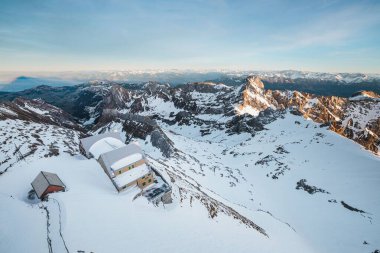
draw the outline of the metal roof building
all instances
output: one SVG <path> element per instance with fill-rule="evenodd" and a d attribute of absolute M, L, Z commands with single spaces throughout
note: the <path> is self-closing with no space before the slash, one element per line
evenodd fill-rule
<path fill-rule="evenodd" d="M 114 170 L 118 170 L 117 169 L 111 167 L 114 167 L 111 165 L 114 165 L 121 161 L 125 161 L 125 165 L 131 164 L 132 163 L 136 161 L 129 161 L 125 159 L 127 158 L 139 154 L 140 156 L 138 160 L 144 159 L 144 155 L 142 150 L 140 146 L 135 143 L 131 143 L 125 146 L 111 151 L 100 155 L 99 160 L 104 169 L 108 172 L 108 174 L 112 176 Z"/>
<path fill-rule="evenodd" d="M 88 158 L 89 158 L 93 157 L 93 154 L 92 154 L 90 149 L 97 143 L 105 139 L 109 139 L 107 140 L 113 139 L 119 143 L 115 143 L 113 144 L 117 144 L 117 148 L 124 144 L 124 143 L 120 135 L 120 133 L 110 132 L 106 133 L 92 136 L 80 139 L 80 149 L 83 154 Z M 109 151 L 116 148 L 112 148 L 112 145 L 108 145 L 109 146 L 109 150 L 105 150 L 105 152 Z M 101 145 L 99 145 L 105 147 L 103 148 L 107 148 L 107 145 Z M 98 158 L 97 156 L 96 159 Z"/>
<path fill-rule="evenodd" d="M 48 172 L 41 171 L 33 181 L 31 184 L 38 198 L 41 199 L 43 198 L 49 193 L 60 191 L 64 191 L 65 190 L 65 186 L 64 184 L 56 174 Z"/>
<path fill-rule="evenodd" d="M 123 147 L 104 153 L 100 155 L 98 161 L 115 186 L 119 192 L 129 187 L 136 185 L 142 189 L 154 182 L 154 176 L 152 172 L 146 162 L 144 154 L 138 143 L 131 143 Z"/>

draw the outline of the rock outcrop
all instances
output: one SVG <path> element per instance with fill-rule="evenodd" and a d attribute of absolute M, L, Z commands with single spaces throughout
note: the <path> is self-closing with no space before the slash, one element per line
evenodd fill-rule
<path fill-rule="evenodd" d="M 380 138 L 379 124 L 380 118 L 380 97 L 377 93 L 363 91 L 355 94 L 349 99 L 333 96 L 321 96 L 295 91 L 276 91 L 268 90 L 264 91 L 264 85 L 261 80 L 257 77 L 250 76 L 242 88 L 242 101 L 236 108 L 237 114 L 249 114 L 255 117 L 260 118 L 260 113 L 270 108 L 274 108 L 277 110 L 290 109 L 293 114 L 302 116 L 307 119 L 310 119 L 316 122 L 329 127 L 329 129 L 348 138 L 352 139 L 376 154 L 379 154 L 380 146 Z M 239 132 L 249 130 L 246 117 L 241 117 L 239 121 L 237 117 L 228 124 L 235 122 L 235 127 L 228 129 L 235 129 L 234 132 Z M 253 130 L 259 130 L 257 123 L 253 124 L 253 120 L 248 120 L 254 125 Z"/>
<path fill-rule="evenodd" d="M 158 148 L 162 153 L 165 157 L 170 157 L 175 150 L 172 142 L 157 124 L 156 122 L 148 117 L 138 115 L 130 114 L 125 114 L 121 117 L 124 119 L 123 128 L 126 133 L 128 138 L 136 137 L 145 140 L 150 135 L 150 140 L 153 146 Z"/>
<path fill-rule="evenodd" d="M 260 112 L 270 107 L 275 109 L 275 106 L 271 104 L 267 98 L 267 96 L 264 91 L 264 85 L 259 77 L 249 76 L 246 81 L 246 85 L 242 87 L 241 92 L 242 99 L 242 103 L 236 107 L 237 114 L 246 114 L 244 113 L 250 114 L 254 116 L 258 116 Z"/>

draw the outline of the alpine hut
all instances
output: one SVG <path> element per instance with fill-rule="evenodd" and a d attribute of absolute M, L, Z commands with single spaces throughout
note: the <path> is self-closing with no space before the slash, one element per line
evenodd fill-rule
<path fill-rule="evenodd" d="M 64 184 L 56 174 L 48 172 L 41 171 L 33 181 L 31 184 L 38 198 L 41 199 L 45 198 L 46 195 L 50 193 L 62 191 L 65 191 L 65 186 Z"/>
<path fill-rule="evenodd" d="M 100 155 L 98 161 L 106 173 L 110 178 L 118 191 L 122 191 L 128 187 L 136 185 L 142 189 L 146 187 L 154 182 L 154 174 L 146 163 L 146 160 L 143 152 L 138 143 L 131 143 L 123 147 L 104 153 Z"/>

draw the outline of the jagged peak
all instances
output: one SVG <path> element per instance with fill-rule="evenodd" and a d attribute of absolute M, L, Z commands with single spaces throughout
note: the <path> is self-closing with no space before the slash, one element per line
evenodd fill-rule
<path fill-rule="evenodd" d="M 241 95 L 243 100 L 241 104 L 235 108 L 238 115 L 239 114 L 244 114 L 246 113 L 254 116 L 258 116 L 259 112 L 260 112 L 270 107 L 274 109 L 275 107 L 267 98 L 264 92 L 264 84 L 258 76 L 248 76 L 246 80 L 246 84 L 241 91 Z"/>
<path fill-rule="evenodd" d="M 250 75 L 252 76 L 248 76 L 246 80 L 246 85 L 250 87 L 254 87 L 262 90 L 264 89 L 264 85 L 262 81 L 259 76 L 258 76 Z"/>

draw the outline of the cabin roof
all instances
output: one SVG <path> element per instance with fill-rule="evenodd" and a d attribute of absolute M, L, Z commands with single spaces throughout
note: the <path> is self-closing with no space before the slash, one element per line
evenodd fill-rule
<path fill-rule="evenodd" d="M 111 137 L 106 137 L 99 140 L 92 145 L 89 150 L 90 154 L 96 159 L 98 159 L 101 154 L 109 152 L 113 150 L 115 150 L 124 146 L 126 146 L 127 145 L 118 139 Z"/>
<path fill-rule="evenodd" d="M 60 179 L 57 174 L 41 171 L 33 181 L 31 184 L 37 195 L 39 199 L 40 198 L 49 186 L 60 186 L 65 188 L 64 184 Z"/>
<path fill-rule="evenodd" d="M 144 157 L 143 152 L 141 148 L 138 143 L 133 142 L 123 147 L 104 153 L 99 156 L 102 160 L 106 168 L 110 174 L 111 175 L 113 174 L 112 165 L 115 165 L 113 166 L 117 171 L 116 167 L 119 169 L 130 164 L 137 161 L 134 160 L 136 159 L 128 159 L 129 156 L 131 158 L 138 153 L 141 160 Z M 123 164 L 120 163 L 122 162 Z"/>

